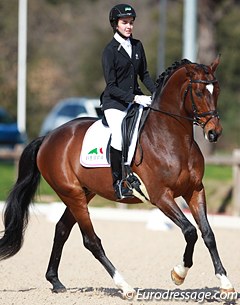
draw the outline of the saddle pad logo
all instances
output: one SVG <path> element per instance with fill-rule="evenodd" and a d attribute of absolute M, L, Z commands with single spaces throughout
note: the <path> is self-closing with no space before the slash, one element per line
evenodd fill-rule
<path fill-rule="evenodd" d="M 100 154 L 98 153 L 103 154 L 103 148 L 102 147 L 100 148 L 95 148 L 88 152 L 88 155 L 95 154 Z"/>
<path fill-rule="evenodd" d="M 86 160 L 91 161 L 103 160 L 104 158 L 103 148 L 101 146 L 100 148 L 96 147 L 97 148 L 94 148 L 88 152 L 86 156 Z"/>

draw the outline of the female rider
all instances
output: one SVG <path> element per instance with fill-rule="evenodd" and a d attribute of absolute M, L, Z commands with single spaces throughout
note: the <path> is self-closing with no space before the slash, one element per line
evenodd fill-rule
<path fill-rule="evenodd" d="M 106 87 L 101 97 L 103 111 L 107 122 L 111 131 L 111 137 L 110 156 L 113 180 L 113 187 L 115 191 L 117 199 L 132 197 L 132 191 L 122 182 L 122 167 L 121 163 L 122 157 L 122 137 L 121 126 L 123 119 L 126 115 L 129 108 L 134 102 L 146 107 L 151 104 L 151 96 L 143 95 L 138 83 L 138 77 L 148 90 L 153 94 L 155 87 L 154 83 L 149 74 L 144 50 L 142 43 L 138 40 L 132 38 L 133 27 L 136 16 L 135 10 L 129 5 L 125 4 L 119 4 L 112 8 L 109 15 L 109 20 L 114 32 L 113 39 L 108 43 L 103 52 L 102 59 L 103 70 L 106 83 Z"/>

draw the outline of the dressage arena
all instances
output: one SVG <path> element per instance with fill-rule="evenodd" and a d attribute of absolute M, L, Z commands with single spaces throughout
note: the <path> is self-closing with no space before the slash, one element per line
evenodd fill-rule
<path fill-rule="evenodd" d="M 91 215 L 96 232 L 101 239 L 107 255 L 129 284 L 137 289 L 137 297 L 133 300 L 123 300 L 120 293 L 107 273 L 101 265 L 82 245 L 82 238 L 77 226 L 75 226 L 70 237 L 65 246 L 59 272 L 60 279 L 68 289 L 66 293 L 56 294 L 51 292 L 51 285 L 45 279 L 45 273 L 48 264 L 56 222 L 63 209 L 63 204 L 52 204 L 48 205 L 37 205 L 32 209 L 29 225 L 26 232 L 24 245 L 18 254 L 8 260 L 0 262 L 1 271 L 0 276 L 0 305 L 43 305 L 47 304 L 56 305 L 70 305 L 81 304 L 85 305 L 152 304 L 195 304 L 200 303 L 223 304 L 224 301 L 219 302 L 217 291 L 219 280 L 215 277 L 210 256 L 200 235 L 195 248 L 194 257 L 194 264 L 182 286 L 176 286 L 171 282 L 170 273 L 173 266 L 180 262 L 185 245 L 183 236 L 179 229 L 166 220 L 160 212 L 116 209 L 90 209 Z M 239 240 L 240 232 L 240 220 L 236 218 L 209 216 L 214 231 L 221 258 L 236 291 L 240 291 L 240 244 Z"/>

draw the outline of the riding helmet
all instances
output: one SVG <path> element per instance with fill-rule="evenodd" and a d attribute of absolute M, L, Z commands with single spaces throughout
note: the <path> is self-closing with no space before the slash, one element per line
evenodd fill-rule
<path fill-rule="evenodd" d="M 117 24 L 119 18 L 130 17 L 136 18 L 136 13 L 135 11 L 130 5 L 126 4 L 119 4 L 115 6 L 111 9 L 111 10 L 109 14 L 109 19 L 110 23 L 114 30 L 116 28 Z"/>

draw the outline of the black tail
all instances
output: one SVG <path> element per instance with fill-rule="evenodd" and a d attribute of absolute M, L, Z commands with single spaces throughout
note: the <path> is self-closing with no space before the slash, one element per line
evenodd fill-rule
<path fill-rule="evenodd" d="M 36 160 L 37 153 L 42 143 L 44 137 L 41 137 L 34 140 L 29 144 L 27 145 L 22 154 L 19 163 L 18 178 L 6 201 L 3 220 L 5 228 L 4 235 L 0 240 L 0 259 L 6 259 L 16 254 L 20 249 L 22 245 L 25 231 L 28 221 L 29 207 L 40 182 L 41 175 L 37 167 Z"/>

